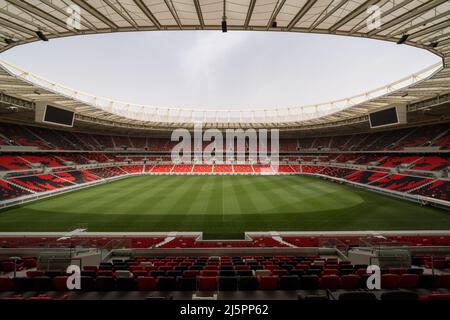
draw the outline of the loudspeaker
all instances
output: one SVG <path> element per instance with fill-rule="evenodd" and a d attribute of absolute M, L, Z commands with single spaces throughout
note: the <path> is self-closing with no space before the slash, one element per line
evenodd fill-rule
<path fill-rule="evenodd" d="M 222 22 L 222 32 L 225 32 L 223 33 L 227 32 L 227 22 L 228 21 L 224 20 Z"/>

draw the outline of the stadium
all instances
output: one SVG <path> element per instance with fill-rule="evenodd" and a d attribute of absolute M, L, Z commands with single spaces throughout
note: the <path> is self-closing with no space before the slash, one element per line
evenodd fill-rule
<path fill-rule="evenodd" d="M 0 58 L 0 300 L 76 300 L 129 299 L 224 300 L 232 299 L 339 300 L 450 300 L 450 3 L 446 0 L 419 1 L 261 0 L 205 1 L 104 0 L 68 1 L 4 0 L 0 2 L 0 53 L 37 42 L 112 33 L 181 31 L 304 33 L 379 40 L 422 49 L 440 58 L 439 62 L 396 81 L 351 97 L 315 105 L 270 108 L 216 109 L 147 106 L 116 101 L 62 85 Z M 367 287 L 370 265 L 379 267 L 380 287 L 373 290 Z M 79 287 L 68 288 L 69 268 L 75 265 L 80 269 Z M 376 4 L 383 22 L 377 25 L 371 9 Z M 76 13 L 82 18 L 74 25 L 69 23 Z M 181 135 L 186 135 L 184 147 L 178 149 Z"/>

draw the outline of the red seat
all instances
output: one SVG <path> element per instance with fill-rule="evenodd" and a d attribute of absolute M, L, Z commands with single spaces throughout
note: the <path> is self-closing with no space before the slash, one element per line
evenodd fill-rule
<path fill-rule="evenodd" d="M 3 272 L 13 272 L 14 270 L 14 262 L 10 261 L 4 261 L 6 262 L 2 262 L 2 268 Z"/>
<path fill-rule="evenodd" d="M 143 291 L 147 291 L 156 290 L 156 279 L 152 277 L 146 276 L 142 277 L 138 277 L 137 279 L 137 282 L 138 290 Z"/>
<path fill-rule="evenodd" d="M 415 274 L 409 274 L 405 273 L 401 275 L 400 281 L 398 286 L 402 289 L 415 289 L 417 286 L 419 280 L 419 276 Z"/>
<path fill-rule="evenodd" d="M 450 300 L 450 294 L 448 293 L 433 293 L 426 298 L 429 300 Z"/>
<path fill-rule="evenodd" d="M 444 259 L 434 259 L 433 262 L 433 267 L 437 269 L 444 269 L 446 265 L 446 263 Z M 431 264 L 430 262 L 430 266 L 431 268 Z"/>
<path fill-rule="evenodd" d="M 95 273 L 98 269 L 98 267 L 96 266 L 84 266 L 83 269 L 85 271 L 95 271 Z"/>
<path fill-rule="evenodd" d="M 274 269 L 276 270 L 272 270 L 272 275 L 277 276 L 281 276 L 288 275 L 288 271 L 284 269 Z"/>
<path fill-rule="evenodd" d="M 381 288 L 384 289 L 397 289 L 400 282 L 401 277 L 399 275 L 395 274 L 382 274 L 381 277 Z"/>
<path fill-rule="evenodd" d="M 45 274 L 45 272 L 44 271 L 34 270 L 32 271 L 27 271 L 26 274 L 28 278 L 31 278 L 40 276 L 44 276 Z"/>
<path fill-rule="evenodd" d="M 204 268 L 204 270 L 218 270 L 219 266 L 217 265 L 206 265 Z"/>
<path fill-rule="evenodd" d="M 218 276 L 218 271 L 216 270 L 204 270 L 200 271 L 200 276 L 205 277 L 214 277 Z"/>
<path fill-rule="evenodd" d="M 158 271 L 166 271 L 173 270 L 173 267 L 168 265 L 162 265 L 164 266 L 159 266 L 158 269 Z"/>
<path fill-rule="evenodd" d="M 354 290 L 358 288 L 361 277 L 359 275 L 353 274 L 347 274 L 349 275 L 344 275 L 340 277 L 340 287 L 343 289 L 350 290 Z"/>
<path fill-rule="evenodd" d="M 328 268 L 327 268 L 323 270 L 322 275 L 336 275 L 338 273 L 338 269 Z"/>
<path fill-rule="evenodd" d="M 140 277 L 148 276 L 149 272 L 145 270 L 134 270 L 136 271 L 132 271 L 133 275 L 135 278 Z"/>
<path fill-rule="evenodd" d="M 320 278 L 320 286 L 322 289 L 326 289 L 335 290 L 339 288 L 340 284 L 340 277 L 336 275 L 325 275 Z"/>
<path fill-rule="evenodd" d="M 183 272 L 183 276 L 186 277 L 192 277 L 190 278 L 194 277 L 194 278 L 198 276 L 200 274 L 200 270 L 186 270 Z"/>
<path fill-rule="evenodd" d="M 265 264 L 263 265 L 264 269 L 274 271 L 272 270 L 277 270 L 278 268 L 278 266 L 277 265 L 269 264 Z"/>
<path fill-rule="evenodd" d="M 271 276 L 260 276 L 258 277 L 259 289 L 264 290 L 277 290 L 278 288 L 279 278 L 277 275 L 273 275 Z"/>
<path fill-rule="evenodd" d="M 53 283 L 56 290 L 57 291 L 66 291 L 68 290 L 67 285 L 67 281 L 68 277 L 66 276 L 58 276 L 53 279 Z"/>
<path fill-rule="evenodd" d="M 13 289 L 13 280 L 11 278 L 5 277 L 0 277 L 0 291 L 12 291 Z"/>
<path fill-rule="evenodd" d="M 213 276 L 202 276 L 198 277 L 198 289 L 201 291 L 216 291 L 217 289 L 217 277 Z"/>
<path fill-rule="evenodd" d="M 407 269 L 405 268 L 389 268 L 389 272 L 390 274 L 394 274 L 401 275 L 407 273 Z"/>
<path fill-rule="evenodd" d="M 358 275 L 363 276 L 363 275 L 367 275 L 367 269 L 362 268 L 358 268 L 360 269 L 357 269 L 355 273 Z"/>
<path fill-rule="evenodd" d="M 248 265 L 235 265 L 235 270 L 248 270 L 250 269 Z"/>
<path fill-rule="evenodd" d="M 439 274 L 438 287 L 443 288 L 450 288 L 450 274 L 441 274 L 440 276 Z"/>

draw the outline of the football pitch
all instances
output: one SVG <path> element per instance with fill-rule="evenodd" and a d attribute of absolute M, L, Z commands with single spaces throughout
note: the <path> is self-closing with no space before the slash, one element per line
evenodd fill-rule
<path fill-rule="evenodd" d="M 415 230 L 450 229 L 450 213 L 435 208 L 425 207 L 406 201 L 306 176 L 136 176 L 56 196 L 0 211 L 0 231 L 68 231 L 76 226 L 83 225 L 90 231 L 130 232 L 171 231 L 200 231 L 225 237 L 247 231 L 300 231 L 389 230 Z"/>

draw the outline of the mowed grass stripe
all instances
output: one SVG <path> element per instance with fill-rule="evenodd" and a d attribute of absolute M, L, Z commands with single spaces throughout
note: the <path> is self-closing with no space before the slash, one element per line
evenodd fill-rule
<path fill-rule="evenodd" d="M 79 224 L 87 224 L 89 231 L 203 231 L 222 235 L 233 234 L 246 231 L 321 230 L 391 230 L 450 229 L 450 214 L 442 210 L 418 205 L 410 202 L 306 176 L 138 176 L 80 190 L 0 211 L 0 231 L 66 231 Z"/>

